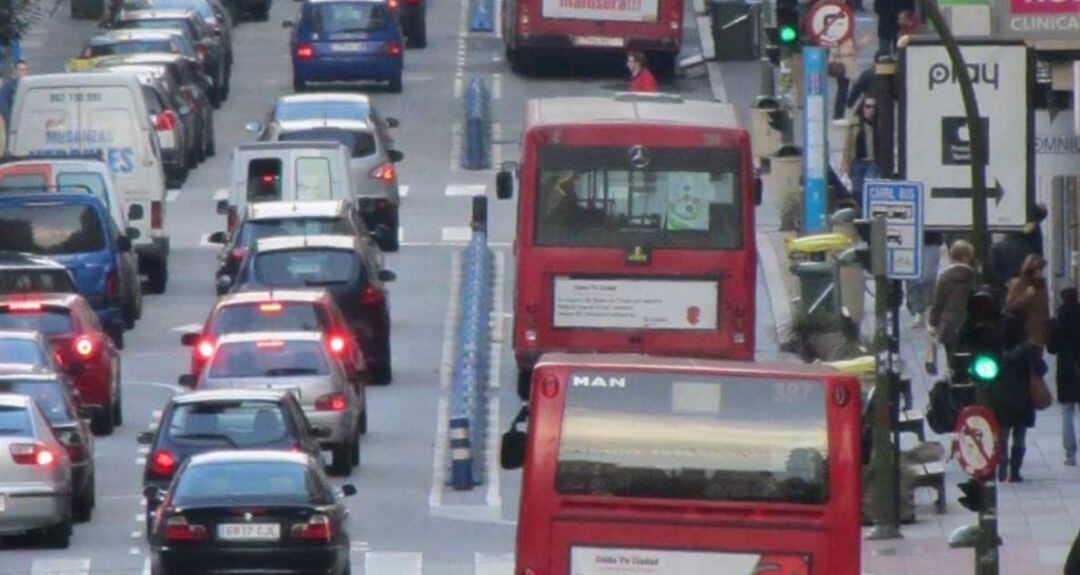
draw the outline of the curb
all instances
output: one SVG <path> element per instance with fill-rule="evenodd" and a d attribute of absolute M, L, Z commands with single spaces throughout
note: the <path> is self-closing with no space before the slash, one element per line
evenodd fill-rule
<path fill-rule="evenodd" d="M 781 328 L 791 324 L 791 303 L 784 285 L 783 272 L 780 268 L 776 254 L 767 233 L 759 232 L 757 236 L 757 250 L 759 262 L 764 279 L 767 295 L 774 319 L 777 338 L 779 342 Z"/>

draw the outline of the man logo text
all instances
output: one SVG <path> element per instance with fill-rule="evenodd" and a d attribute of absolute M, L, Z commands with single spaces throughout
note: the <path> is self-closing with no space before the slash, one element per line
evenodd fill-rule
<path fill-rule="evenodd" d="M 626 378 L 614 377 L 605 378 L 599 377 L 590 378 L 587 376 L 574 376 L 572 384 L 575 387 L 587 387 L 610 388 L 626 388 Z"/>

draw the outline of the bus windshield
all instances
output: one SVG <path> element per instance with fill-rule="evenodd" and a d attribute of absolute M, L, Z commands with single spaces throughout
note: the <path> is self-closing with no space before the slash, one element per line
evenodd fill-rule
<path fill-rule="evenodd" d="M 721 501 L 747 501 L 822 504 L 828 500 L 828 449 L 825 392 L 819 381 L 629 372 L 623 373 L 575 372 L 569 377 L 555 480 L 557 492 L 566 495 L 579 495 Z"/>
<path fill-rule="evenodd" d="M 540 246 L 618 248 L 646 245 L 655 248 L 713 249 L 735 250 L 741 248 L 742 236 L 739 161 L 738 151 L 720 152 L 714 149 L 688 148 L 647 149 L 639 146 L 628 148 L 548 146 L 540 149 L 536 201 L 536 224 L 535 243 Z"/>

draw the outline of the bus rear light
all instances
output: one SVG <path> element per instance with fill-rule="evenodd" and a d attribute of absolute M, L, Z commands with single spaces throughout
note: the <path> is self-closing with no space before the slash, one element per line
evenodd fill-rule
<path fill-rule="evenodd" d="M 151 229 L 161 229 L 163 226 L 163 206 L 161 201 L 151 201 Z"/>
<path fill-rule="evenodd" d="M 553 375 L 545 375 L 541 382 L 541 391 L 544 397 L 550 399 L 555 397 L 559 391 L 559 379 Z"/>
<path fill-rule="evenodd" d="M 537 332 L 533 329 L 527 329 L 525 332 L 525 338 L 527 343 L 534 344 L 537 342 L 538 336 Z"/>
<path fill-rule="evenodd" d="M 673 30 L 678 30 L 680 25 L 678 21 L 673 19 L 670 23 L 670 29 Z"/>
<path fill-rule="evenodd" d="M 525 14 L 521 14 L 519 18 L 519 24 L 522 28 L 526 28 L 529 26 L 530 20 L 529 22 L 529 17 Z"/>
<path fill-rule="evenodd" d="M 838 407 L 845 407 L 848 403 L 850 401 L 851 395 L 846 386 L 842 385 L 837 385 L 834 389 L 833 396 L 834 404 Z"/>

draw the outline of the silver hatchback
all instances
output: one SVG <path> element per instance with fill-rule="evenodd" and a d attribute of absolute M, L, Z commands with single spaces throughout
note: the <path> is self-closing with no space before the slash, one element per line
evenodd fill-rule
<path fill-rule="evenodd" d="M 46 543 L 54 547 L 65 548 L 69 545 L 73 521 L 71 504 L 72 478 L 72 466 L 66 450 L 54 435 L 47 419 L 32 399 L 24 395 L 0 394 L 0 536 L 30 533 L 35 533 L 43 537 Z"/>
<path fill-rule="evenodd" d="M 339 475 L 348 475 L 351 469 L 359 463 L 361 419 L 365 412 L 365 397 L 357 393 L 341 363 L 332 352 L 321 332 L 255 332 L 230 334 L 222 336 L 195 386 L 199 390 L 236 388 L 241 389 L 271 389 L 291 391 L 299 401 L 306 416 L 312 425 L 329 428 L 330 436 L 319 441 L 322 447 L 331 451 L 333 457 L 331 471 Z"/>

